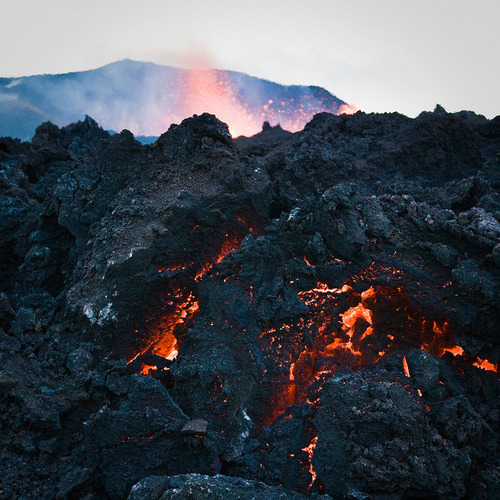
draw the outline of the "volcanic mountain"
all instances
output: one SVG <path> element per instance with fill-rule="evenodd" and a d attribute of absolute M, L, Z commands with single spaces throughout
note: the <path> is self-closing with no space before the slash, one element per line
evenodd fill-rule
<path fill-rule="evenodd" d="M 144 62 L 131 61 L 127 59 L 94 70 L 56 75 L 41 75 L 16 78 L 0 78 L 0 136 L 10 136 L 28 140 L 33 136 L 36 127 L 43 121 L 50 121 L 60 126 L 76 121 L 86 114 L 92 116 L 106 129 L 118 131 L 127 129 L 140 136 L 158 136 L 173 123 L 178 123 L 187 116 L 210 111 L 228 123 L 233 136 L 254 134 L 258 132 L 263 122 L 267 121 L 274 125 L 280 123 L 283 128 L 294 132 L 301 129 L 316 113 L 325 111 L 337 114 L 352 109 L 347 104 L 322 88 L 313 86 L 285 86 L 238 72 L 207 69 L 186 70 Z"/>

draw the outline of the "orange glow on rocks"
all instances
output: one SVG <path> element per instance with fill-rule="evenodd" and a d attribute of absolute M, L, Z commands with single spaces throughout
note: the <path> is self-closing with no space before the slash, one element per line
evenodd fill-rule
<path fill-rule="evenodd" d="M 149 436 L 130 436 L 122 438 L 122 443 L 133 440 L 150 440 L 152 439 L 160 433 L 162 431 L 159 431 Z"/>
<path fill-rule="evenodd" d="M 140 368 L 139 373 L 143 374 L 144 375 L 150 375 L 151 370 L 152 371 L 156 371 L 157 370 L 157 366 L 153 366 L 149 365 L 143 363 Z"/>
<path fill-rule="evenodd" d="M 184 270 L 186 269 L 194 263 L 191 262 L 186 264 L 181 264 L 163 267 L 158 268 L 158 272 L 161 273 L 166 272 L 170 272 Z"/>
<path fill-rule="evenodd" d="M 148 348 L 149 350 L 152 346 L 152 353 L 167 359 L 172 360 L 176 358 L 178 353 L 178 344 L 174 334 L 174 330 L 177 325 L 192 317 L 198 310 L 198 302 L 191 293 L 187 299 L 177 305 L 174 312 L 158 321 L 154 328 L 153 341 Z"/>
<path fill-rule="evenodd" d="M 312 464 L 312 457 L 316 446 L 317 444 L 318 438 L 317 436 L 313 438 L 308 446 L 301 450 L 307 452 L 309 461 L 309 472 L 311 475 L 311 482 L 309 485 L 308 489 L 310 489 L 317 477 L 317 475 Z"/>
<path fill-rule="evenodd" d="M 200 281 L 206 273 L 207 274 L 214 265 L 219 263 L 230 253 L 238 248 L 241 244 L 242 236 L 238 234 L 226 234 L 225 239 L 222 244 L 219 251 L 216 253 L 204 263 L 200 267 L 198 271 L 195 276 L 195 281 Z"/>
<path fill-rule="evenodd" d="M 236 236 L 231 237 L 233 238 L 229 238 L 224 242 L 220 251 L 216 258 L 216 263 L 220 263 L 228 254 L 239 247 L 241 243 L 241 239 Z M 225 235 L 228 236 L 230 235 Z"/>
<path fill-rule="evenodd" d="M 278 388 L 272 398 L 272 410 L 265 422 L 269 423 L 289 405 L 294 403 L 299 404 L 310 400 L 309 394 L 317 393 L 317 389 L 341 366 L 357 369 L 378 361 L 395 350 L 406 351 L 412 348 L 424 349 L 435 356 L 441 356 L 449 352 L 482 369 L 497 371 L 498 367 L 487 360 L 467 357 L 463 348 L 454 344 L 454 335 L 449 322 L 443 316 L 431 320 L 419 306 L 413 303 L 401 287 L 378 286 L 369 288 L 360 294 L 347 285 L 337 288 L 318 282 L 315 288 L 297 293 L 299 297 L 309 308 L 309 314 L 295 323 L 285 323 L 280 326 L 264 328 L 259 339 L 266 344 L 265 351 L 281 359 L 281 338 L 286 335 L 293 351 L 299 349 L 298 355 L 289 355 L 289 361 L 280 361 L 287 378 Z M 300 335 L 303 335 L 311 341 L 300 350 Z M 410 378 L 410 372 L 404 357 L 403 366 L 405 375 Z"/>
<path fill-rule="evenodd" d="M 180 324 L 191 319 L 199 311 L 198 303 L 193 294 L 189 294 L 186 298 L 180 300 L 174 307 L 173 311 L 157 320 L 153 325 L 151 329 L 149 338 L 145 347 L 129 360 L 128 364 L 146 353 L 150 353 L 154 355 L 159 356 L 171 361 L 177 357 L 179 344 L 174 334 L 175 327 Z M 157 368 L 143 363 L 139 372 L 150 375 L 150 371 Z M 178 291 L 178 296 L 182 296 L 182 292 Z"/>
<path fill-rule="evenodd" d="M 450 347 L 444 348 L 444 352 L 449 352 L 455 356 L 460 356 L 464 354 L 464 350 L 462 347 L 458 346 L 454 346 Z"/>
<path fill-rule="evenodd" d="M 237 218 L 238 221 L 246 227 L 250 234 L 258 234 L 259 232 L 259 227 L 258 223 L 255 222 L 257 221 L 252 221 L 248 218 L 246 216 L 240 215 Z"/>
<path fill-rule="evenodd" d="M 181 324 L 193 319 L 199 311 L 198 301 L 193 293 L 179 288 L 169 294 L 167 301 L 169 312 L 152 322 L 148 332 L 148 339 L 145 346 L 129 360 L 128 365 L 142 356 L 150 354 L 172 361 L 177 357 L 179 350 L 179 342 L 175 334 L 176 327 Z M 213 266 L 219 263 L 230 253 L 240 246 L 244 235 L 237 233 L 226 233 L 218 252 L 215 253 L 199 266 L 198 270 L 194 277 L 194 281 L 200 281 L 211 270 Z M 194 263 L 172 265 L 158 268 L 158 273 L 188 270 Z M 147 375 L 157 371 L 157 367 L 146 363 L 141 364 L 140 373 Z"/>
<path fill-rule="evenodd" d="M 477 358 L 477 360 L 472 364 L 475 366 L 484 370 L 491 371 L 498 373 L 498 364 L 494 364 L 485 359 Z"/>
<path fill-rule="evenodd" d="M 409 378 L 411 376 L 408 365 L 406 358 L 406 357 L 407 356 L 403 357 L 403 367 L 405 375 L 405 376 Z"/>
<path fill-rule="evenodd" d="M 350 350 L 352 354 L 358 356 L 362 355 L 361 351 L 353 347 L 353 342 L 361 341 L 362 340 L 373 333 L 372 322 L 372 311 L 364 306 L 363 300 L 374 295 L 374 290 L 372 287 L 361 294 L 362 301 L 356 306 L 349 309 L 344 313 L 341 316 L 343 324 L 342 329 L 347 335 L 349 341 L 345 343 L 340 342 L 336 342 L 333 350 L 341 348 Z M 331 348 L 332 344 L 327 347 Z"/>

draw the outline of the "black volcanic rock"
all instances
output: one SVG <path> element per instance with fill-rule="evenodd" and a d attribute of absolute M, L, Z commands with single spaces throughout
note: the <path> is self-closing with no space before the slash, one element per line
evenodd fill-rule
<path fill-rule="evenodd" d="M 127 129 L 111 137 L 90 118 L 61 129 L 47 122 L 40 126 L 32 143 L 0 139 L 0 450 L 1 469 L 0 498 L 288 498 L 318 495 L 347 498 L 494 498 L 498 482 L 499 348 L 498 340 L 500 227 L 499 168 L 500 138 L 496 121 L 465 113 L 449 114 L 440 109 L 412 120 L 399 114 L 338 116 L 320 113 L 300 132 L 292 134 L 267 124 L 256 137 L 232 139 L 226 125 L 210 114 L 197 115 L 172 126 L 151 145 L 141 145 Z"/>
<path fill-rule="evenodd" d="M 355 489 L 373 494 L 417 497 L 428 494 L 429 486 L 437 496 L 463 497 L 465 490 L 464 479 L 470 468 L 470 456 L 442 438 L 429 416 L 424 405 L 411 395 L 401 383 L 393 381 L 390 373 L 367 380 L 356 375 L 335 378 L 323 387 L 320 410 L 314 420 L 318 430 L 318 441 L 313 458 L 313 464 L 318 476 L 324 478 L 325 490 L 333 494 L 348 494 L 349 490 Z M 487 429 L 478 429 L 478 435 L 487 436 Z M 461 428 L 457 422 L 457 431 Z"/>
<path fill-rule="evenodd" d="M 219 475 L 212 477 L 194 474 L 167 477 L 150 477 L 146 478 L 133 487 L 128 500 L 154 500 L 174 498 L 179 499 L 208 498 L 216 500 L 239 500 L 250 499 L 254 500 L 283 499 L 298 500 L 308 498 L 303 495 L 253 481 L 249 481 L 238 478 L 232 478 Z M 323 496 L 326 500 L 331 497 Z"/>

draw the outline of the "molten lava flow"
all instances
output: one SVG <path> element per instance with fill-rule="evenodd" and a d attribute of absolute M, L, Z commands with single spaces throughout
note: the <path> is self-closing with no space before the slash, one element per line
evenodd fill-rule
<path fill-rule="evenodd" d="M 372 312 L 363 305 L 363 300 L 374 295 L 374 289 L 371 288 L 361 294 L 362 301 L 358 305 L 347 310 L 345 313 L 341 314 L 343 325 L 342 329 L 345 331 L 349 340 L 347 343 L 339 343 L 337 338 L 336 340 L 326 348 L 333 348 L 333 350 L 340 348 L 347 349 L 357 356 L 361 356 L 362 352 L 358 348 L 354 347 L 353 340 L 357 343 L 373 333 L 372 322 Z M 361 322 L 358 320 L 363 320 L 368 326 L 361 333 L 357 327 Z"/>
<path fill-rule="evenodd" d="M 175 327 L 187 319 L 192 317 L 198 310 L 198 301 L 194 298 L 193 294 L 189 294 L 187 298 L 182 302 L 176 305 L 174 312 L 161 319 L 155 327 L 154 339 L 152 349 L 152 353 L 167 359 L 172 360 L 176 358 L 178 353 L 178 345 L 177 340 L 174 334 Z"/>
<path fill-rule="evenodd" d="M 157 370 L 157 366 L 153 366 L 142 363 L 140 368 L 139 373 L 143 374 L 144 375 L 150 375 L 152 371 L 153 372 Z"/>
<path fill-rule="evenodd" d="M 323 294 L 327 296 L 330 294 L 339 294 L 350 291 L 353 289 L 345 284 L 342 288 L 329 288 L 325 283 L 318 282 L 316 287 L 310 290 L 306 291 L 299 292 L 298 296 L 306 305 L 310 305 L 318 303 L 323 295 Z"/>
<path fill-rule="evenodd" d="M 228 232 L 225 236 L 226 238 L 222 244 L 220 250 L 216 253 L 204 263 L 200 267 L 198 271 L 195 276 L 195 281 L 200 281 L 203 277 L 214 265 L 219 263 L 230 253 L 238 248 L 241 244 L 242 239 L 242 235 L 238 234 L 232 234 L 232 236 Z"/>
<path fill-rule="evenodd" d="M 311 475 L 311 482 L 308 487 L 308 491 L 310 489 L 317 477 L 317 475 L 312 464 L 312 457 L 316 446 L 317 444 L 318 438 L 317 436 L 313 438 L 308 446 L 301 450 L 307 452 L 309 461 L 309 472 Z"/>
<path fill-rule="evenodd" d="M 477 358 L 473 365 L 484 370 L 492 371 L 498 373 L 498 364 L 494 364 L 485 359 Z"/>
<path fill-rule="evenodd" d="M 275 361 L 281 368 L 285 377 L 273 396 L 272 410 L 266 422 L 270 422 L 290 404 L 311 401 L 312 396 L 335 371 L 340 365 L 357 369 L 376 362 L 396 349 L 406 351 L 412 348 L 424 349 L 435 356 L 441 356 L 448 352 L 480 368 L 497 372 L 498 366 L 489 361 L 467 356 L 463 348 L 454 344 L 454 336 L 449 322 L 443 316 L 432 319 L 425 315 L 421 308 L 413 303 L 400 286 L 383 286 L 371 287 L 359 294 L 346 284 L 341 288 L 329 288 L 325 283 L 319 283 L 313 289 L 299 292 L 298 296 L 309 308 L 309 314 L 296 323 L 291 323 L 265 328 L 258 339 L 265 343 L 264 350 L 275 357 Z M 411 377 L 405 357 L 403 363 L 405 375 Z M 302 341 L 310 338 L 306 346 Z"/>
<path fill-rule="evenodd" d="M 405 376 L 409 378 L 411 376 L 408 365 L 406 358 L 406 356 L 404 356 L 403 359 L 403 367 L 405 375 Z"/>
<path fill-rule="evenodd" d="M 147 356 L 153 357 L 158 356 L 172 362 L 178 356 L 179 340 L 175 334 L 176 328 L 181 324 L 192 320 L 198 312 L 199 308 L 198 302 L 194 294 L 178 287 L 167 296 L 166 307 L 167 312 L 158 319 L 151 322 L 152 326 L 148 330 L 148 339 L 146 345 L 128 361 L 128 365 L 138 359 L 144 360 L 139 370 L 141 374 L 149 375 L 157 371 L 158 367 L 148 361 Z M 236 233 L 227 233 L 218 251 L 201 264 L 194 277 L 195 281 L 200 281 L 213 266 L 219 263 L 231 252 L 239 247 L 243 238 L 243 234 Z M 188 270 L 193 266 L 193 262 L 185 264 L 172 265 L 158 268 L 158 273 Z"/>
<path fill-rule="evenodd" d="M 155 355 L 171 361 L 177 357 L 178 351 L 178 342 L 174 332 L 178 325 L 193 318 L 198 311 L 198 302 L 191 292 L 185 298 L 179 289 L 176 294 L 172 294 L 172 299 L 178 300 L 178 302 L 170 301 L 170 305 L 174 307 L 170 312 L 154 322 L 150 330 L 147 345 L 128 361 L 129 364 L 140 357 L 149 354 Z M 144 362 L 141 366 L 140 372 L 144 374 L 149 374 L 157 368 Z"/>
<path fill-rule="evenodd" d="M 455 356 L 461 356 L 464 354 L 464 350 L 462 347 L 458 346 L 452 346 L 454 347 L 450 347 L 444 348 L 444 352 L 449 352 Z"/>

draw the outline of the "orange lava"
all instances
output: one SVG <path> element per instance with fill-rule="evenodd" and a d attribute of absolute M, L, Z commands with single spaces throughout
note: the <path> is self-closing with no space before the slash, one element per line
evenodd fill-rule
<path fill-rule="evenodd" d="M 260 232 L 259 227 L 259 225 L 254 221 L 251 222 L 248 218 L 242 215 L 238 215 L 240 216 L 237 216 L 237 220 L 246 227 L 250 234 L 257 234 Z"/>
<path fill-rule="evenodd" d="M 214 265 L 219 263 L 230 253 L 238 248 L 241 244 L 242 239 L 242 235 L 236 234 L 231 235 L 227 234 L 225 236 L 226 238 L 222 244 L 220 250 L 209 259 L 205 263 L 201 265 L 199 271 L 196 273 L 195 278 L 196 281 L 200 281 L 206 273 L 207 274 Z"/>
<path fill-rule="evenodd" d="M 299 404 L 310 399 L 339 366 L 346 366 L 357 369 L 378 361 L 395 349 L 406 351 L 412 348 L 423 349 L 437 357 L 449 352 L 480 368 L 497 372 L 498 366 L 487 360 L 467 357 L 463 348 L 455 344 L 453 332 L 449 322 L 442 315 L 430 320 L 420 307 L 414 304 L 400 286 L 383 286 L 371 287 L 359 294 L 346 284 L 341 288 L 331 288 L 320 282 L 313 289 L 297 293 L 299 297 L 309 308 L 309 313 L 298 322 L 265 328 L 259 338 L 269 356 L 274 356 L 286 376 L 282 383 L 275 385 L 276 389 L 271 399 L 272 410 L 265 421 L 270 424 L 289 404 Z M 405 376 L 411 377 L 406 358 L 402 358 Z M 303 345 L 303 337 L 310 339 L 307 345 Z M 283 350 L 282 344 L 289 345 Z M 285 335 L 288 342 L 282 341 Z"/>
<path fill-rule="evenodd" d="M 186 269 L 194 263 L 191 262 L 187 264 L 181 264 L 164 267 L 158 268 L 158 273 L 177 271 Z"/>
<path fill-rule="evenodd" d="M 153 366 L 142 363 L 140 368 L 139 372 L 144 375 L 150 375 L 150 371 L 155 371 L 157 370 L 157 366 Z"/>
<path fill-rule="evenodd" d="M 171 310 L 152 323 L 148 333 L 148 339 L 145 346 L 128 361 L 128 365 L 141 356 L 148 354 L 156 355 L 172 361 L 177 357 L 179 346 L 178 340 L 175 335 L 176 326 L 190 320 L 199 312 L 198 302 L 193 293 L 189 293 L 177 288 L 168 298 L 168 304 Z M 194 277 L 195 281 L 200 281 L 213 266 L 221 262 L 227 255 L 240 246 L 243 236 L 238 233 L 226 233 L 225 238 L 219 250 L 203 263 Z M 194 264 L 188 263 L 159 268 L 157 272 L 185 270 Z M 143 363 L 139 372 L 147 376 L 157 370 L 156 366 Z"/>
<path fill-rule="evenodd" d="M 405 375 L 405 376 L 409 378 L 411 376 L 410 373 L 407 361 L 406 356 L 404 357 L 403 358 L 403 367 Z"/>
<path fill-rule="evenodd" d="M 306 257 L 304 255 L 304 258 L 303 258 L 307 266 L 312 267 L 312 265 Z"/>
<path fill-rule="evenodd" d="M 178 354 L 178 343 L 174 333 L 175 328 L 180 324 L 192 318 L 199 310 L 198 302 L 195 298 L 193 294 L 189 294 L 188 296 L 176 304 L 173 311 L 157 320 L 153 325 L 151 329 L 149 338 L 146 346 L 127 362 L 129 364 L 140 356 L 149 353 L 171 360 L 175 359 Z M 146 364 L 142 364 L 140 372 L 144 374 L 149 374 L 153 371 L 157 368 Z M 180 290 L 177 294 L 181 295 Z"/>
<path fill-rule="evenodd" d="M 484 370 L 492 371 L 496 373 L 498 373 L 498 364 L 494 364 L 485 359 L 477 358 L 477 360 L 472 364 L 475 366 Z"/>
<path fill-rule="evenodd" d="M 124 443 L 131 440 L 150 440 L 152 439 L 160 433 L 162 431 L 159 431 L 149 436 L 133 436 L 125 437 L 122 439 L 122 443 Z"/>
<path fill-rule="evenodd" d="M 455 346 L 444 348 L 444 352 L 449 352 L 455 356 L 460 356 L 464 354 L 464 350 L 462 347 L 455 345 Z"/>
<path fill-rule="evenodd" d="M 312 457 L 316 446 L 317 444 L 318 438 L 317 436 L 313 438 L 308 446 L 302 449 L 302 451 L 304 451 L 308 453 L 309 465 L 309 471 L 312 477 L 311 482 L 308 487 L 308 491 L 310 489 L 317 477 L 317 475 L 312 464 Z"/>
<path fill-rule="evenodd" d="M 176 359 L 178 352 L 178 345 L 177 340 L 174 334 L 175 327 L 179 324 L 184 322 L 187 318 L 191 318 L 199 309 L 197 301 L 191 293 L 185 301 L 176 306 L 175 312 L 161 319 L 156 326 L 153 343 L 152 353 L 170 360 Z"/>
<path fill-rule="evenodd" d="M 228 124 L 229 130 L 233 138 L 242 135 L 251 136 L 261 131 L 263 122 L 267 121 L 273 125 L 281 124 L 284 129 L 293 132 L 301 130 L 317 113 L 324 112 L 353 114 L 357 109 L 347 104 L 343 104 L 338 108 L 330 102 L 327 96 L 321 97 L 316 94 L 312 90 L 296 97 L 288 97 L 278 101 L 271 99 L 258 102 L 258 95 L 253 101 L 258 104 L 250 105 L 245 95 L 245 88 L 240 88 L 244 83 L 235 83 L 236 87 L 231 87 L 230 74 L 226 71 L 212 69 L 210 60 L 203 54 L 193 54 L 190 59 L 191 69 L 182 72 L 179 77 L 179 86 L 180 92 L 175 112 L 168 110 L 161 125 L 163 129 L 158 132 L 163 132 L 167 122 L 178 121 L 195 114 L 200 115 L 205 112 L 214 114 L 222 121 Z"/>
<path fill-rule="evenodd" d="M 375 291 L 372 287 L 361 294 L 362 301 L 358 305 L 347 310 L 345 313 L 341 314 L 343 324 L 342 328 L 346 333 L 349 339 L 347 343 L 336 342 L 333 349 L 341 348 L 350 350 L 352 354 L 358 356 L 362 355 L 361 351 L 353 346 L 353 339 L 358 341 L 362 340 L 373 333 L 372 322 L 372 311 L 364 306 L 363 300 L 374 295 Z M 369 326 L 362 332 L 356 332 L 356 327 L 360 319 L 365 321 Z M 332 344 L 326 348 L 331 348 Z M 357 334 L 357 339 L 355 338 L 355 334 Z"/>

